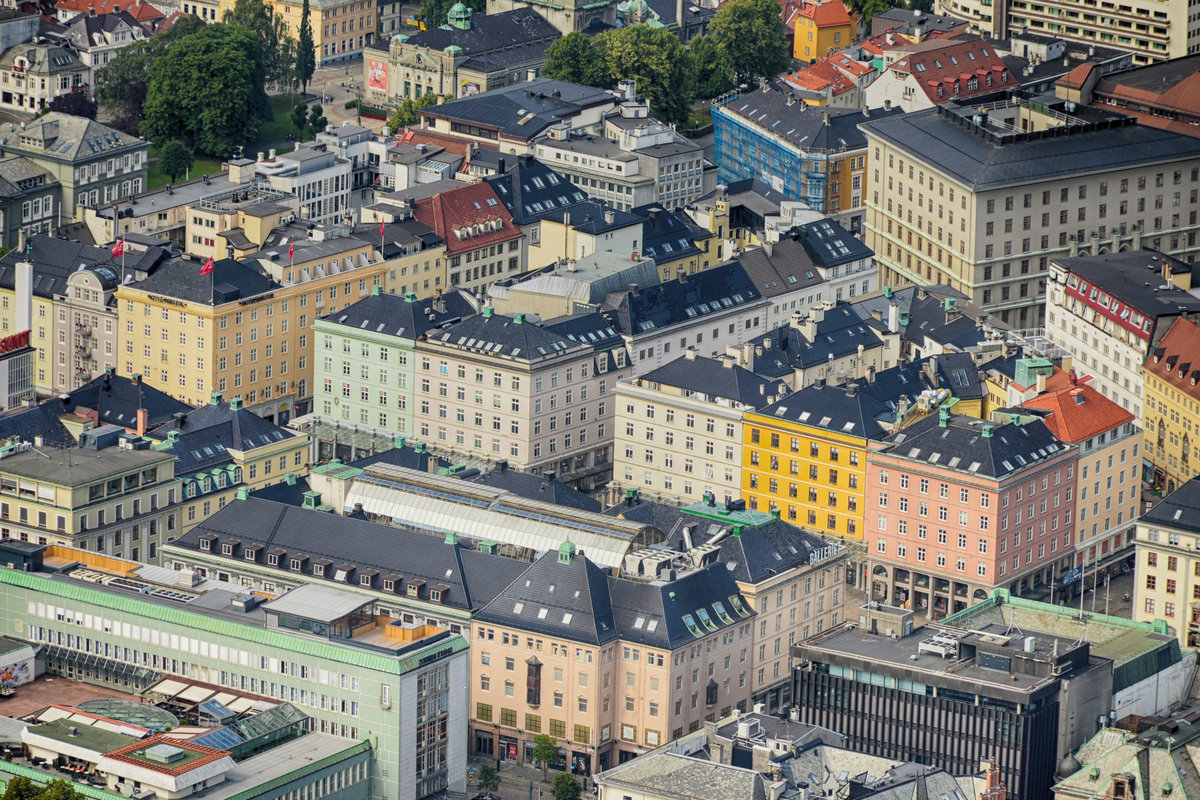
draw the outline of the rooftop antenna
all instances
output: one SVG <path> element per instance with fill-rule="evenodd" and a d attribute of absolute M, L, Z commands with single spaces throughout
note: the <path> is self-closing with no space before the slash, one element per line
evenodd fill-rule
<path fill-rule="evenodd" d="M 1010 617 L 1008 626 L 1005 632 L 1005 636 L 1012 636 L 1014 631 L 1019 635 L 1023 637 L 1025 635 L 1016 622 L 1015 615 L 1015 610 L 1010 608 Z"/>

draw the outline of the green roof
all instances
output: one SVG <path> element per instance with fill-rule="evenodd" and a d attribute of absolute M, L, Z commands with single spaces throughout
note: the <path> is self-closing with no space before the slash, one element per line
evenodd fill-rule
<path fill-rule="evenodd" d="M 322 475 L 329 476 L 335 479 L 344 480 L 351 480 L 362 474 L 363 469 L 346 465 L 338 459 L 335 459 L 329 463 L 315 467 L 310 470 L 310 474 Z"/>
<path fill-rule="evenodd" d="M 85 748 L 100 753 L 104 753 L 136 742 L 138 738 L 86 724 L 70 723 L 63 719 L 59 719 L 27 728 L 29 733 Z M 73 727 L 76 734 L 70 733 Z"/>
<path fill-rule="evenodd" d="M 339 646 L 320 640 L 311 639 L 261 627 L 223 619 L 181 608 L 177 608 L 69 582 L 55 580 L 33 573 L 0 569 L 0 582 L 31 590 L 43 595 L 58 597 L 116 611 L 139 615 L 148 619 L 238 639 L 247 642 L 362 667 L 390 674 L 403 675 L 421 666 L 421 660 L 428 655 L 427 649 L 445 650 L 445 656 L 467 649 L 467 642 L 460 636 L 454 636 L 400 659 L 378 653 Z"/>

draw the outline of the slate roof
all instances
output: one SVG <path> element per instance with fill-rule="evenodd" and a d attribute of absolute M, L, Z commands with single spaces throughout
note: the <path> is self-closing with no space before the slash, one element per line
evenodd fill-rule
<path fill-rule="evenodd" d="M 673 650 L 685 646 L 712 633 L 738 625 L 753 613 L 742 603 L 733 575 L 723 563 L 715 563 L 703 568 L 686 573 L 672 581 L 641 582 L 617 577 L 608 578 L 614 621 L 622 640 L 647 646 Z"/>
<path fill-rule="evenodd" d="M 824 152 L 862 149 L 866 146 L 866 136 L 858 129 L 860 123 L 898 117 L 903 114 L 902 109 L 872 109 L 869 117 L 858 109 L 814 107 L 802 102 L 787 103 L 793 92 L 784 80 L 768 86 L 766 90 L 757 90 L 734 96 L 714 108 L 738 118 L 761 131 L 767 131 L 802 152 Z"/>
<path fill-rule="evenodd" d="M 1044 461 L 1062 455 L 1067 448 L 1042 421 L 997 426 L 972 417 L 951 414 L 944 428 L 938 415 L 931 415 L 885 438 L 887 445 L 880 451 L 890 455 L 934 465 L 938 469 L 949 470 L 1001 480 L 1007 479 L 1030 468 L 1039 468 Z M 991 437 L 983 435 L 985 426 L 992 429 Z"/>
<path fill-rule="evenodd" d="M 1052 392 L 1046 392 L 1023 402 L 1023 407 L 1050 411 L 1042 420 L 1058 438 L 1066 442 L 1078 444 L 1105 431 L 1112 430 L 1135 419 L 1134 415 L 1087 384 L 1080 384 Z"/>
<path fill-rule="evenodd" d="M 835 359 L 856 352 L 860 345 L 867 351 L 885 346 L 879 333 L 883 327 L 873 319 L 862 320 L 846 303 L 840 303 L 832 308 L 823 310 L 823 318 L 815 325 L 815 337 L 810 341 L 800 329 L 789 324 L 780 327 L 766 334 L 773 342 L 772 348 L 764 354 L 779 360 L 786 360 L 787 367 L 805 369 L 829 362 L 831 354 Z M 760 364 L 766 369 L 765 362 L 756 359 L 755 370 L 760 371 Z M 778 374 L 777 370 L 783 368 L 782 362 L 774 371 L 769 370 L 761 374 Z"/>
<path fill-rule="evenodd" d="M 85 51 L 94 46 L 106 46 L 110 44 L 106 35 L 126 27 L 144 33 L 142 26 L 126 9 L 108 13 L 92 15 L 88 13 L 82 13 L 62 25 L 62 34 L 74 48 Z M 96 41 L 96 36 L 100 36 L 100 42 Z"/>
<path fill-rule="evenodd" d="M 81 405 L 98 412 L 99 424 L 112 424 L 135 429 L 137 422 L 137 411 L 140 407 L 148 412 L 148 430 L 170 421 L 174 414 L 192 412 L 192 406 L 182 402 L 151 385 L 141 381 L 136 382 L 125 376 L 104 374 L 71 391 L 64 402 L 64 410 L 71 411 Z"/>
<path fill-rule="evenodd" d="M 695 226 L 689 225 L 682 212 L 677 213 L 666 209 L 661 203 L 656 202 L 632 208 L 629 213 L 645 220 L 643 230 L 641 256 L 661 261 L 671 261 L 689 258 L 699 255 L 700 251 L 693 240 Z"/>
<path fill-rule="evenodd" d="M 120 274 L 120 259 L 114 259 L 109 248 L 88 246 L 78 242 L 39 235 L 27 239 L 30 249 L 28 253 L 14 249 L 0 258 L 0 289 L 14 290 L 15 286 L 15 264 L 25 260 L 33 264 L 33 295 L 49 299 L 57 295 L 66 295 L 68 277 L 84 263 L 89 267 L 106 266 Z M 135 270 L 151 270 L 166 254 L 162 248 L 153 247 L 142 253 L 126 252 L 126 275 L 132 275 Z"/>
<path fill-rule="evenodd" d="M 606 298 L 606 306 L 611 306 L 617 327 L 626 336 L 652 335 L 672 325 L 701 318 L 707 315 L 757 301 L 763 298 L 738 262 L 728 262 L 694 274 L 641 289 L 636 294 L 626 291 Z"/>
<path fill-rule="evenodd" d="M 520 496 L 557 505 L 595 513 L 601 512 L 600 502 L 556 479 L 508 468 L 506 461 L 502 461 L 497 467 L 487 472 L 468 478 L 468 482 L 480 484 L 507 491 Z"/>
<path fill-rule="evenodd" d="M 972 399 L 980 399 L 988 395 L 979 374 L 979 370 L 970 354 L 957 352 L 947 352 L 930 358 L 930 362 L 935 365 L 939 388 L 947 388 L 956 398 L 967 400 Z"/>
<path fill-rule="evenodd" d="M 605 316 L 599 313 L 583 313 L 546 320 L 542 324 L 543 328 L 565 337 L 568 341 L 589 344 L 600 350 L 624 345 L 624 341 Z"/>
<path fill-rule="evenodd" d="M 557 355 L 570 349 L 580 347 L 579 343 L 569 341 L 557 332 L 526 320 L 516 322 L 518 315 L 480 314 L 457 323 L 427 338 L 431 342 L 443 342 L 523 361 L 530 361 Z"/>
<path fill-rule="evenodd" d="M 1151 509 L 1140 517 L 1138 521 L 1150 525 L 1160 525 L 1185 530 L 1200 532 L 1200 477 L 1196 477 L 1185 483 L 1164 498 Z"/>
<path fill-rule="evenodd" d="M 58 448 L 73 447 L 76 443 L 75 439 L 61 421 L 59 417 L 67 413 L 63 403 L 59 398 L 53 397 L 30 409 L 22 409 L 0 416 L 0 441 L 6 441 L 14 438 L 19 441 L 32 443 L 37 437 L 41 437 L 45 446 Z"/>
<path fill-rule="evenodd" d="M 663 751 L 652 753 L 617 766 L 605 772 L 602 781 L 607 785 L 641 791 L 647 796 L 688 797 L 703 800 L 722 798 L 736 798 L 740 800 L 767 800 L 766 779 L 754 770 L 703 760 L 679 753 Z"/>
<path fill-rule="evenodd" d="M 405 444 L 405 446 L 392 448 L 349 462 L 346 466 L 365 470 L 369 466 L 377 464 L 384 464 L 402 467 L 419 471 L 425 473 L 431 473 L 430 465 L 431 459 L 436 467 L 449 467 L 453 465 L 448 460 L 432 455 L 428 450 L 420 451 L 414 446 Z"/>
<path fill-rule="evenodd" d="M 199 537 L 213 535 L 239 540 L 243 544 L 262 544 L 265 552 L 276 548 L 287 557 L 307 556 L 302 570 L 294 573 L 308 582 L 334 581 L 330 569 L 325 577 L 313 575 L 313 562 L 323 558 L 335 564 L 349 563 L 358 568 L 376 568 L 382 577 L 397 575 L 397 597 L 401 596 L 405 584 L 412 579 L 450 587 L 441 595 L 443 605 L 468 610 L 483 607 L 530 565 L 525 562 L 472 550 L 457 544 L 446 544 L 442 536 L 370 522 L 251 497 L 230 502 L 174 542 L 181 547 L 199 551 Z M 266 563 L 260 552 L 258 563 Z M 242 560 L 241 552 L 233 556 Z"/>
<path fill-rule="evenodd" d="M 469 58 L 458 66 L 460 70 L 474 70 L 486 73 L 500 71 L 524 64 L 546 60 L 546 50 L 553 41 L 547 38 L 536 41 L 489 51 Z M 555 36 L 559 35 L 556 29 Z"/>
<path fill-rule="evenodd" d="M 727 360 L 720 360 L 697 355 L 693 352 L 689 355 L 684 355 L 637 378 L 640 385 L 657 384 L 674 387 L 704 395 L 714 401 L 721 399 L 753 407 L 763 404 L 768 396 L 777 396 L 787 391 L 787 384 L 773 382 Z"/>
<path fill-rule="evenodd" d="M 763 416 L 774 417 L 864 439 L 882 439 L 888 432 L 880 423 L 895 421 L 895 411 L 892 405 L 881 399 L 873 392 L 861 391 L 861 381 L 860 390 L 852 393 L 847 385 L 810 385 L 769 406 L 762 408 L 758 413 Z"/>
<path fill-rule="evenodd" d="M 1172 389 L 1187 397 L 1200 400 L 1200 331 L 1200 327 L 1192 319 L 1180 317 L 1174 321 L 1170 328 L 1144 362 L 1143 368 L 1147 377 L 1153 375 Z"/>
<path fill-rule="evenodd" d="M 412 47 L 425 47 L 440 54 L 448 47 L 458 47 L 463 55 L 471 56 L 483 53 L 491 55 L 498 51 L 533 42 L 557 38 L 561 33 L 532 8 L 518 8 L 513 10 L 494 14 L 476 13 L 470 17 L 469 27 L 465 29 L 446 25 L 407 35 L 403 44 Z"/>
<path fill-rule="evenodd" d="M 784 238 L 769 247 L 752 248 L 740 255 L 737 260 L 763 295 L 769 298 L 787 294 L 804 287 L 820 285 L 824 280 L 802 243 L 792 238 Z"/>
<path fill-rule="evenodd" d="M 257 266 L 226 258 L 214 262 L 213 273 L 201 276 L 203 261 L 195 260 L 173 259 L 163 264 L 146 279 L 129 284 L 131 288 L 146 292 L 204 305 L 216 306 L 256 296 L 282 287 Z"/>
<path fill-rule="evenodd" d="M 503 137 L 530 142 L 547 128 L 595 106 L 615 104 L 615 96 L 599 89 L 545 78 L 492 90 L 420 110 L 420 115 L 464 122 L 497 131 Z"/>
<path fill-rule="evenodd" d="M 723 536 L 718 543 L 720 551 L 716 561 L 727 569 L 736 581 L 747 583 L 758 583 L 774 578 L 783 572 L 809 564 L 813 554 L 827 546 L 826 542 L 801 528 L 776 518 L 761 525 L 743 527 L 740 536 Z M 692 539 L 695 546 L 707 543 L 729 526 L 719 524 L 685 513 L 682 520 L 693 527 Z"/>
<path fill-rule="evenodd" d="M 505 172 L 485 179 L 519 226 L 528 225 L 556 211 L 586 201 L 587 196 L 562 175 L 528 155 L 510 156 L 505 160 Z"/>
<path fill-rule="evenodd" d="M 295 506 L 301 506 L 305 499 L 304 494 L 312 489 L 307 476 L 298 476 L 293 473 L 286 473 L 284 479 L 276 483 L 251 491 L 250 497 L 272 502 Z"/>
<path fill-rule="evenodd" d="M 460 308 L 468 304 L 456 294 L 447 295 L 446 311 L 437 311 L 434 298 L 416 299 L 415 293 L 404 296 L 385 293 L 369 295 L 342 310 L 321 318 L 322 322 L 369 333 L 388 335 L 414 341 L 424 332 L 474 312 L 469 308 Z"/>
<path fill-rule="evenodd" d="M 90 119 L 56 112 L 51 112 L 28 123 L 26 129 L 19 134 L 9 130 L 7 143 L 0 145 L 6 153 L 23 153 L 63 162 L 89 162 L 95 159 L 105 159 L 115 154 L 123 154 L 138 149 L 148 148 L 149 144 L 146 140 L 131 136 L 116 129 Z M 6 57 L 24 46 L 17 46 L 4 53 Z M 25 143 L 22 139 L 31 139 L 33 143 Z M 78 60 L 71 56 L 79 69 Z"/>
<path fill-rule="evenodd" d="M 17 198 L 29 191 L 48 190 L 60 183 L 30 158 L 22 156 L 0 157 L 0 197 Z"/>
<path fill-rule="evenodd" d="M 430 198 L 420 199 L 414 203 L 414 216 L 418 221 L 432 229 L 445 241 L 447 254 L 453 255 L 520 238 L 525 235 L 514 224 L 513 218 L 487 182 L 480 182 L 441 192 Z M 460 233 L 465 227 L 470 232 L 464 236 Z"/>
<path fill-rule="evenodd" d="M 1163 263 L 1171 267 L 1172 272 L 1191 272 L 1191 266 L 1166 254 L 1144 249 L 1137 251 L 1130 251 L 1092 256 L 1067 257 L 1054 259 L 1052 263 L 1076 275 L 1081 279 L 1152 320 L 1160 316 L 1177 315 L 1182 310 L 1192 313 L 1200 311 L 1200 298 L 1173 286 L 1163 288 Z"/>
<path fill-rule="evenodd" d="M 540 215 L 540 219 L 556 221 L 569 226 L 580 232 L 595 236 L 608 232 L 643 224 L 642 218 L 629 212 L 613 208 L 599 201 L 584 201 L 565 207 L 561 206 Z"/>
<path fill-rule="evenodd" d="M 199 407 L 151 431 L 146 435 L 165 444 L 172 430 L 180 435 L 174 446 L 160 446 L 164 450 L 174 453 L 177 459 L 176 474 L 185 475 L 233 462 L 233 457 L 226 451 L 230 449 L 247 452 L 298 436 L 292 430 L 278 426 L 252 413 L 243 407 L 233 408 L 231 402 L 223 401 Z"/>
<path fill-rule="evenodd" d="M 1065 134 L 1047 138 L 1036 138 L 1029 134 L 1008 134 L 1002 141 L 996 136 L 982 134 L 963 124 L 959 117 L 970 115 L 972 107 L 968 104 L 961 109 L 946 105 L 902 115 L 882 118 L 874 111 L 870 120 L 863 122 L 862 129 L 926 163 L 931 164 L 976 191 L 982 191 L 1058 179 L 1079 174 L 1139 167 L 1150 163 L 1200 158 L 1200 139 L 1135 124 L 1133 120 L 1107 120 L 1095 125 L 1081 125 Z"/>
<path fill-rule="evenodd" d="M 823 268 L 828 268 L 874 257 L 873 251 L 831 217 L 798 226 L 788 233 L 801 242 L 812 262 Z"/>

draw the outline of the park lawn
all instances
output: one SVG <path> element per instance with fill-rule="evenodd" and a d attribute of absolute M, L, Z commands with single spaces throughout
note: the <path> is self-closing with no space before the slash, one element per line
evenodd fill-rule
<path fill-rule="evenodd" d="M 691 110 L 686 128 L 692 130 L 712 124 L 711 109 L 708 105 L 702 108 Z"/>
<path fill-rule="evenodd" d="M 148 191 L 159 188 L 170 182 L 170 178 L 159 170 L 157 157 L 158 155 L 157 148 L 151 147 L 150 152 L 150 162 L 148 170 L 147 185 Z M 203 175 L 216 173 L 221 171 L 222 160 L 206 157 L 196 156 L 190 171 L 190 178 L 198 178 Z"/>
<path fill-rule="evenodd" d="M 260 145 L 283 141 L 288 134 L 295 134 L 295 128 L 291 119 L 291 111 L 295 104 L 311 98 L 304 98 L 299 93 L 291 94 L 286 93 L 268 97 L 273 114 L 273 119 L 263 124 L 260 129 L 260 142 L 252 146 L 245 147 L 243 151 L 249 157 L 253 158 L 258 149 L 263 149 Z"/>

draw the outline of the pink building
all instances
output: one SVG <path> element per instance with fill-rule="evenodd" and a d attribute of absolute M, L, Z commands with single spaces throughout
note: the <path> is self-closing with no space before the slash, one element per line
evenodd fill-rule
<path fill-rule="evenodd" d="M 940 409 L 939 416 L 931 416 L 886 438 L 884 448 L 867 456 L 865 541 L 872 598 L 923 612 L 930 619 L 939 619 L 985 598 L 993 588 L 1006 587 L 1018 595 L 1046 588 L 1072 567 L 1073 557 L 1072 515 L 1074 510 L 1076 449 L 1060 441 L 1042 421 L 999 425 Z"/>

